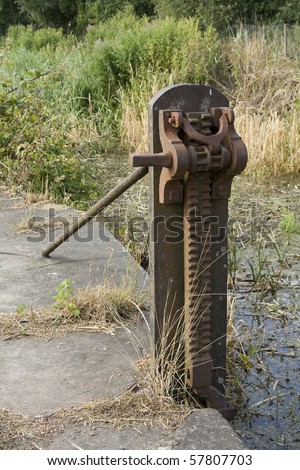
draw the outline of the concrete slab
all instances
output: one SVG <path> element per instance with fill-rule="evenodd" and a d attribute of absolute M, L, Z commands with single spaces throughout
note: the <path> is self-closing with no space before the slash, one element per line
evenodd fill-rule
<path fill-rule="evenodd" d="M 71 450 L 77 447 L 87 450 L 151 450 L 157 449 L 192 450 L 241 450 L 246 449 L 242 442 L 233 431 L 231 425 L 215 410 L 209 409 L 207 410 L 198 410 L 190 414 L 183 425 L 176 430 L 169 431 L 159 428 L 147 428 L 143 427 L 135 428 L 118 429 L 103 427 L 90 429 L 86 427 L 70 427 L 62 434 L 54 439 L 47 449 L 58 450 Z"/>
<path fill-rule="evenodd" d="M 30 416 L 35 416 L 44 413 L 50 413 L 58 409 L 82 404 L 94 400 L 120 394 L 136 381 L 134 362 L 137 358 L 135 350 L 125 331 L 119 330 L 117 337 L 103 333 L 74 333 L 65 337 L 55 338 L 48 342 L 22 337 L 14 341 L 0 341 L 0 408 L 12 409 L 17 412 Z"/>
<path fill-rule="evenodd" d="M 100 222 L 90 222 L 56 250 L 49 259 L 41 256 L 42 249 L 60 233 L 62 229 L 51 231 L 46 230 L 41 233 L 18 233 L 18 224 L 33 217 L 39 221 L 46 220 L 49 216 L 67 218 L 77 213 L 68 209 L 54 209 L 49 206 L 36 209 L 16 208 L 10 207 L 9 200 L 3 198 L 0 213 L 0 283 L 1 287 L 0 302 L 0 313 L 15 312 L 18 305 L 24 304 L 28 307 L 38 307 L 50 305 L 56 292 L 56 287 L 65 277 L 75 282 L 75 288 L 84 288 L 89 285 L 101 282 L 105 277 L 117 281 L 128 272 L 135 272 L 140 280 L 140 284 L 144 282 L 146 276 L 124 248 Z"/>
<path fill-rule="evenodd" d="M 137 377 L 134 363 L 145 351 L 139 352 L 126 332 L 119 329 L 116 337 L 102 333 L 74 333 L 65 337 L 55 338 L 48 342 L 23 337 L 12 341 L 0 341 L 0 408 L 10 409 L 31 417 L 51 413 L 59 409 L 84 404 L 93 400 L 119 395 L 135 383 Z M 46 447 L 44 442 L 37 441 L 37 445 L 42 448 L 61 450 L 73 449 L 77 446 L 83 449 L 203 449 L 245 449 L 244 445 L 234 432 L 229 423 L 214 409 L 194 411 L 179 428 L 171 431 L 161 428 L 131 427 L 124 429 L 109 427 L 67 426 L 62 434 L 55 436 Z"/>

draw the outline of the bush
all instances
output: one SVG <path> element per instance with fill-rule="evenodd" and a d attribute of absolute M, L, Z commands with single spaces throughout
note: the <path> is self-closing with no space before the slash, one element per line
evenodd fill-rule
<path fill-rule="evenodd" d="M 86 68 L 79 73 L 75 86 L 78 95 L 86 98 L 90 97 L 95 104 L 104 97 L 113 97 L 120 87 L 129 87 L 132 77 L 137 77 L 146 69 L 165 74 L 172 75 L 175 82 L 213 82 L 222 63 L 221 45 L 216 31 L 211 27 L 201 34 L 199 30 L 197 20 L 190 18 L 177 21 L 171 18 L 154 22 L 137 19 L 133 20 L 126 18 L 126 23 L 119 22 L 117 38 L 111 32 L 112 28 L 108 31 L 107 26 L 103 27 L 99 25 L 96 30 L 90 30 L 87 35 L 87 40 L 90 47 L 87 49 Z"/>
<path fill-rule="evenodd" d="M 105 40 L 110 40 L 115 38 L 123 34 L 128 31 L 137 31 L 143 24 L 147 23 L 147 19 L 138 19 L 134 13 L 132 7 L 127 7 L 123 11 L 119 12 L 114 16 L 108 20 L 104 22 L 99 22 L 94 25 L 90 25 L 87 29 L 85 39 L 88 44 L 92 47 L 96 42 L 99 44 Z"/>
<path fill-rule="evenodd" d="M 36 30 L 31 26 L 25 26 L 19 25 L 17 26 L 10 26 L 7 33 L 7 37 L 11 42 L 13 48 L 22 47 L 30 51 L 38 51 L 43 48 L 49 48 L 53 51 L 61 41 L 62 42 L 64 38 L 62 29 L 49 28 L 45 28 Z"/>
<path fill-rule="evenodd" d="M 2 78 L 0 92 L 0 153 L 1 169 L 0 176 L 2 181 L 9 185 L 18 186 L 27 191 L 38 193 L 45 193 L 58 202 L 71 202 L 80 207 L 83 202 L 95 198 L 99 193 L 100 181 L 96 181 L 93 177 L 93 170 L 87 159 L 83 158 L 81 144 L 69 138 L 67 131 L 61 120 L 59 115 L 53 116 L 51 112 L 36 94 L 36 83 L 31 79 L 23 81 L 22 86 L 15 90 L 9 88 Z M 46 82 L 50 83 L 53 77 L 47 76 Z M 36 80 L 43 79 L 36 76 Z M 43 85 L 46 86 L 45 79 Z"/>

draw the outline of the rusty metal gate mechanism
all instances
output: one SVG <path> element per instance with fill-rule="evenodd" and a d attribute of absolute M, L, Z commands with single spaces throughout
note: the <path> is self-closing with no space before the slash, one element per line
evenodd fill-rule
<path fill-rule="evenodd" d="M 150 242 L 150 269 L 152 292 L 152 323 L 156 354 L 159 353 L 166 322 L 173 322 L 167 341 L 171 344 L 179 330 L 184 330 L 184 371 L 185 381 L 203 406 L 219 409 L 229 419 L 232 411 L 225 398 L 226 362 L 227 288 L 227 234 L 228 202 L 233 178 L 245 168 L 247 161 L 247 151 L 245 145 L 234 129 L 234 114 L 225 96 L 211 87 L 193 84 L 186 84 L 166 88 L 153 98 L 149 107 L 149 155 L 132 154 L 132 166 L 137 167 L 150 167 L 150 221 L 151 225 Z"/>

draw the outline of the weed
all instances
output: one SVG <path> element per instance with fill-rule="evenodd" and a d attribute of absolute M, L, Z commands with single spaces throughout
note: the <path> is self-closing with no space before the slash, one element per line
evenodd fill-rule
<path fill-rule="evenodd" d="M 70 281 L 69 279 L 65 278 L 57 287 L 57 294 L 54 298 L 58 304 L 68 299 L 74 295 L 73 289 L 72 289 L 71 285 L 74 284 L 74 281 Z"/>
<path fill-rule="evenodd" d="M 53 297 L 56 301 L 53 307 L 59 310 L 66 310 L 69 314 L 79 318 L 81 313 L 79 309 L 76 304 L 72 300 L 74 296 L 73 288 L 70 286 L 75 283 L 66 278 L 57 286 L 57 295 Z"/>
<path fill-rule="evenodd" d="M 54 305 L 54 308 L 62 310 L 64 309 L 68 310 L 71 314 L 77 316 L 75 317 L 80 317 L 80 311 L 75 303 L 70 300 L 75 296 L 71 285 L 75 283 L 66 278 L 57 286 L 57 295 L 53 297 L 56 301 Z"/>
<path fill-rule="evenodd" d="M 21 304 L 17 306 L 16 309 L 16 313 L 20 315 L 26 315 L 27 313 L 26 309 L 26 305 L 25 304 Z"/>
<path fill-rule="evenodd" d="M 272 232 L 270 233 L 269 234 L 269 238 L 272 243 L 272 245 L 275 250 L 277 256 L 277 260 L 279 265 L 279 276 L 281 276 L 284 267 L 288 267 L 289 268 L 290 266 L 287 260 L 287 249 L 288 247 L 281 243 L 276 239 L 276 235 Z"/>
<path fill-rule="evenodd" d="M 41 49 L 46 48 L 48 52 L 53 51 L 57 48 L 56 47 L 64 41 L 72 41 L 71 37 L 65 39 L 63 35 L 62 29 L 48 28 L 44 28 L 36 30 L 31 26 L 17 25 L 19 26 L 10 26 L 7 32 L 7 39 L 10 43 L 11 47 L 15 49 L 20 47 L 31 51 L 38 51 Z"/>
<path fill-rule="evenodd" d="M 99 185 L 90 174 L 90 164 L 86 159 L 81 157 L 78 146 L 65 136 L 64 128 L 60 124 L 57 119 L 52 117 L 49 110 L 45 106 L 44 102 L 36 94 L 36 83 L 29 80 L 22 82 L 22 88 L 10 93 L 6 91 L 2 96 L 0 91 L 0 114 L 1 118 L 0 137 L 0 155 L 2 159 L 2 165 L 1 177 L 6 179 L 6 183 L 22 185 L 26 191 L 49 194 L 57 201 L 67 200 L 68 197 L 79 203 L 87 196 L 87 191 L 90 196 L 99 191 Z M 90 180 L 89 189 L 85 184 Z M 50 86 L 50 76 L 48 81 L 46 86 Z M 49 124 L 52 130 L 49 134 Z"/>
<path fill-rule="evenodd" d="M 282 214 L 282 218 L 281 222 L 280 227 L 285 233 L 290 234 L 299 234 L 300 232 L 300 224 L 296 221 L 295 214 L 294 212 L 291 212 L 284 208 Z"/>
<path fill-rule="evenodd" d="M 230 246 L 228 252 L 228 275 L 229 277 L 228 282 L 228 286 L 233 289 L 235 288 L 236 284 L 240 260 L 240 256 L 237 244 L 237 240 L 233 241 L 229 240 L 229 244 Z"/>
<path fill-rule="evenodd" d="M 251 289 L 252 291 L 259 286 L 258 286 L 265 277 L 266 276 L 268 261 L 268 256 L 266 252 L 265 241 L 261 239 L 258 239 L 255 248 L 256 249 L 255 264 L 251 259 L 247 259 L 248 264 L 251 270 L 253 284 Z"/>

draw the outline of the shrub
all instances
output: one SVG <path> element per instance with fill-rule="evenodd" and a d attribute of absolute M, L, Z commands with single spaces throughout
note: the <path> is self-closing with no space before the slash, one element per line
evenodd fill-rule
<path fill-rule="evenodd" d="M 78 95 L 86 98 L 91 97 L 93 102 L 101 101 L 101 97 L 113 97 L 120 87 L 128 88 L 133 77 L 138 77 L 145 69 L 167 74 L 172 74 L 175 82 L 212 82 L 216 76 L 218 69 L 222 63 L 221 45 L 215 30 L 211 28 L 202 33 L 199 30 L 197 20 L 191 18 L 177 21 L 171 18 L 153 22 L 135 19 L 135 28 L 127 29 L 126 25 L 119 26 L 118 38 L 107 36 L 104 29 L 100 35 L 101 26 L 98 27 L 99 40 L 94 42 L 95 35 L 91 41 L 92 33 L 88 33 L 89 45 L 94 44 L 88 49 L 85 69 L 79 75 L 75 86 Z"/>
<path fill-rule="evenodd" d="M 92 26 L 90 25 L 87 29 L 85 39 L 87 43 L 92 47 L 96 42 L 100 43 L 105 40 L 110 40 L 122 35 L 127 31 L 137 31 L 143 24 L 147 23 L 147 19 L 138 19 L 134 13 L 132 7 L 127 7 L 123 11 L 119 12 L 114 16 L 108 20 L 104 22 L 99 22 Z"/>
<path fill-rule="evenodd" d="M 11 42 L 13 48 L 22 47 L 30 51 L 38 51 L 43 48 L 49 48 L 54 50 L 60 42 L 62 42 L 64 38 L 62 29 L 49 28 L 45 28 L 36 30 L 31 26 L 26 26 L 18 25 L 16 26 L 10 26 L 7 33 L 7 37 Z"/>
<path fill-rule="evenodd" d="M 100 181 L 98 183 L 93 177 L 93 172 L 87 159 L 82 156 L 81 144 L 68 137 L 67 131 L 59 116 L 53 116 L 50 110 L 46 107 L 44 102 L 37 96 L 34 81 L 29 80 L 23 82 L 22 87 L 15 90 L 11 89 L 7 91 L 6 83 L 2 81 L 2 90 L 0 87 L 0 151 L 1 171 L 0 176 L 1 180 L 10 185 L 16 185 L 28 191 L 47 194 L 57 201 L 72 202 L 79 206 L 86 200 L 95 198 L 99 193 Z M 51 76 L 47 76 L 47 83 L 51 82 Z"/>

